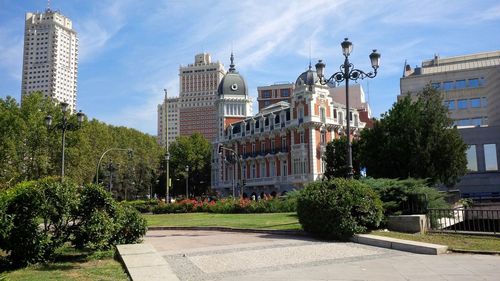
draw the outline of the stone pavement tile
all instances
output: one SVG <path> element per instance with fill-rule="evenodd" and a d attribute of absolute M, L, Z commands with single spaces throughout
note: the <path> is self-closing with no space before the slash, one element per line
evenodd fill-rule
<path fill-rule="evenodd" d="M 127 266 L 128 268 L 143 267 L 147 267 L 160 265 L 164 265 L 166 264 L 165 260 L 155 253 L 145 253 L 147 254 L 127 255 L 122 256 L 122 258 L 124 262 Z"/>
<path fill-rule="evenodd" d="M 472 274 L 465 275 L 457 274 L 453 274 L 449 275 L 446 275 L 444 276 L 445 280 L 450 281 L 469 281 L 471 280 L 478 281 L 487 280 L 483 278 L 483 277 Z M 497 275 L 496 280 L 499 280 L 500 276 L 498 276 Z"/>
<path fill-rule="evenodd" d="M 236 246 L 238 250 L 242 250 L 256 248 L 263 248 L 268 247 L 271 245 L 276 247 L 281 245 L 284 246 L 290 246 L 304 244 L 304 241 L 290 239 L 288 240 L 272 240 L 264 242 L 247 243 L 238 245 L 237 246 L 233 245 L 223 245 L 211 246 L 199 245 L 195 248 L 189 248 L 161 251 L 157 252 L 162 256 L 166 255 L 187 254 L 203 252 L 214 252 L 228 250 L 233 250 Z"/>
<path fill-rule="evenodd" d="M 290 247 L 273 248 L 234 252 L 219 254 L 189 257 L 190 261 L 203 271 L 207 273 L 247 270 L 253 268 L 262 268 L 266 267 L 296 264 L 308 263 L 326 260 L 353 257 L 373 255 L 379 254 L 379 252 L 374 250 L 362 248 L 353 247 L 348 244 L 340 243 L 320 243 L 316 244 Z"/>
<path fill-rule="evenodd" d="M 137 267 L 133 268 L 130 272 L 131 277 L 133 281 L 154 281 L 158 280 L 167 281 L 179 281 L 178 277 L 173 273 L 168 265 L 162 265 L 164 266 L 144 267 Z"/>
<path fill-rule="evenodd" d="M 126 244 L 124 245 L 118 245 L 116 246 L 119 250 L 122 255 L 138 254 L 147 253 L 152 253 L 156 251 L 152 245 L 148 244 Z"/>
<path fill-rule="evenodd" d="M 344 263 L 337 263 L 339 264 L 322 265 L 295 269 L 279 270 L 252 274 L 243 276 L 233 276 L 218 280 L 229 281 L 245 281 L 256 280 L 265 281 L 284 280 L 291 281 L 336 280 L 371 280 L 384 281 L 388 280 L 395 281 L 405 281 L 406 279 L 394 272 L 389 270 L 380 270 L 374 271 L 360 266 L 356 264 Z"/>
<path fill-rule="evenodd" d="M 156 250 L 161 253 L 174 250 L 181 251 L 185 249 L 192 249 L 216 246 L 224 246 L 237 245 L 239 246 L 251 243 L 269 242 L 276 241 L 315 241 L 311 238 L 307 237 L 296 237 L 284 235 L 278 235 L 258 233 L 247 233 L 227 232 L 190 230 L 154 230 L 152 231 L 148 231 L 143 241 L 146 243 L 152 244 Z"/>

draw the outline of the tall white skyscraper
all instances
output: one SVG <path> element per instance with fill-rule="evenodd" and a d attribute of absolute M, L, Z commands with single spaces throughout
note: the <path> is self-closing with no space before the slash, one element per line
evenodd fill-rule
<path fill-rule="evenodd" d="M 48 9 L 42 13 L 27 13 L 25 23 L 25 34 L 23 60 L 22 91 L 22 96 L 38 91 L 42 92 L 45 97 L 50 97 L 60 102 L 67 102 L 72 113 L 76 109 L 77 87 L 78 43 L 77 33 L 72 28 L 72 21 L 57 11 Z"/>

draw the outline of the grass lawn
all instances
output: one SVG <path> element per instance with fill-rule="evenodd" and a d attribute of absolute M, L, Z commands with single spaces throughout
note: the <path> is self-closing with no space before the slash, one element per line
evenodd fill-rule
<path fill-rule="evenodd" d="M 466 235 L 454 234 L 429 233 L 424 235 L 420 234 L 412 234 L 396 232 L 375 231 L 370 234 L 402 239 L 438 244 L 447 245 L 452 250 L 465 250 L 488 251 L 500 251 L 500 237 Z"/>
<path fill-rule="evenodd" d="M 127 275 L 119 262 L 113 259 L 114 251 L 100 252 L 92 254 L 85 252 L 77 251 L 70 248 L 65 248 L 55 262 L 50 263 L 43 265 L 35 265 L 20 269 L 0 273 L 0 276 L 6 275 L 7 280 L 29 280 L 33 281 L 58 280 L 77 280 L 81 281 L 92 280 L 129 280 Z"/>
<path fill-rule="evenodd" d="M 300 230 L 301 226 L 295 213 L 275 213 L 253 214 L 224 214 L 202 213 L 182 213 L 180 214 L 146 214 L 142 215 L 148 220 L 148 226 L 188 226 L 192 227 L 197 226 L 209 226 L 228 227 L 254 229 L 294 230 Z"/>

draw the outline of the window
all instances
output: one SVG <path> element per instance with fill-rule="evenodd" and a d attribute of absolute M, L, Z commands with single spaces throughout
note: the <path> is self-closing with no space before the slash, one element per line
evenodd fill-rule
<path fill-rule="evenodd" d="M 300 107 L 298 110 L 298 117 L 299 119 L 303 119 L 304 115 L 304 111 L 303 107 Z"/>
<path fill-rule="evenodd" d="M 246 169 L 246 165 L 244 162 L 242 165 L 242 179 L 248 178 L 247 177 Z"/>
<path fill-rule="evenodd" d="M 455 101 L 453 100 L 449 100 L 451 101 L 444 101 L 444 105 L 447 109 L 448 107 L 448 110 L 454 110 L 455 108 Z"/>
<path fill-rule="evenodd" d="M 496 171 L 498 170 L 497 153 L 496 148 L 496 144 L 484 144 L 483 147 L 484 147 L 485 167 L 486 171 Z"/>
<path fill-rule="evenodd" d="M 273 177 L 276 175 L 275 161 L 274 160 L 270 160 L 269 165 L 269 173 L 270 175 L 268 176 Z"/>
<path fill-rule="evenodd" d="M 287 140 L 285 136 L 281 138 L 281 143 L 282 151 L 287 148 Z"/>
<path fill-rule="evenodd" d="M 321 144 L 326 144 L 326 133 L 325 131 L 321 131 L 320 136 L 320 140 Z"/>
<path fill-rule="evenodd" d="M 287 162 L 285 159 L 282 163 L 282 168 L 281 175 L 283 176 L 287 176 L 288 174 L 288 167 Z"/>
<path fill-rule="evenodd" d="M 475 98 L 470 100 L 471 106 L 473 108 L 477 108 L 481 107 L 481 102 L 480 98 Z"/>
<path fill-rule="evenodd" d="M 252 143 L 252 152 L 254 155 L 256 148 L 256 144 L 254 143 Z"/>
<path fill-rule="evenodd" d="M 431 86 L 436 89 L 440 89 L 441 85 L 441 83 L 439 82 L 433 82 L 435 83 L 431 83 Z"/>
<path fill-rule="evenodd" d="M 270 145 L 271 153 L 274 153 L 275 151 L 275 144 L 274 139 L 271 139 Z"/>
<path fill-rule="evenodd" d="M 256 176 L 256 167 L 254 162 L 252 165 L 252 166 L 250 178 L 255 178 Z"/>
<path fill-rule="evenodd" d="M 470 145 L 467 150 L 466 152 L 467 164 L 467 170 L 472 172 L 476 172 L 478 171 L 477 160 L 476 149 L 476 145 Z"/>
<path fill-rule="evenodd" d="M 304 132 L 300 132 L 299 137 L 299 143 L 305 143 L 305 139 Z"/>
<path fill-rule="evenodd" d="M 471 88 L 475 88 L 479 87 L 479 79 L 477 78 L 473 78 L 475 79 L 469 79 L 468 82 L 468 87 Z"/>
<path fill-rule="evenodd" d="M 454 88 L 454 81 L 447 81 L 443 83 L 443 90 L 446 91 L 453 90 Z"/>
<path fill-rule="evenodd" d="M 454 123 L 457 126 L 468 126 L 470 124 L 469 119 L 457 119 L 459 120 L 455 120 Z"/>
<path fill-rule="evenodd" d="M 280 90 L 281 96 L 282 97 L 289 97 L 290 95 L 290 90 L 288 89 L 282 89 Z"/>
<path fill-rule="evenodd" d="M 467 107 L 467 101 L 466 99 L 462 99 L 457 101 L 458 105 L 458 109 L 466 109 Z"/>
<path fill-rule="evenodd" d="M 458 89 L 462 89 L 466 88 L 466 80 L 457 80 L 455 84 L 455 88 Z"/>
<path fill-rule="evenodd" d="M 261 142 L 261 148 L 260 149 L 261 153 L 264 153 L 266 149 L 265 142 Z"/>
<path fill-rule="evenodd" d="M 470 120 L 470 124 L 474 126 L 481 126 L 482 124 L 482 118 L 480 117 L 478 118 L 473 118 Z"/>
<path fill-rule="evenodd" d="M 337 109 L 334 109 L 334 110 L 333 114 L 335 119 L 337 118 Z"/>
<path fill-rule="evenodd" d="M 326 113 L 325 108 L 321 107 L 323 108 L 320 108 L 320 121 L 323 123 L 327 122 L 326 121 Z"/>
<path fill-rule="evenodd" d="M 263 90 L 262 93 L 262 98 L 271 98 L 271 91 L 269 90 Z"/>

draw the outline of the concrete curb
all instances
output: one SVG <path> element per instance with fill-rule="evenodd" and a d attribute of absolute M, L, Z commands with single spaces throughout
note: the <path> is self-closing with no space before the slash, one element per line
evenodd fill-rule
<path fill-rule="evenodd" d="M 474 250 L 456 249 L 452 249 L 454 248 L 448 250 L 455 253 L 473 254 L 491 255 L 500 255 L 500 251 L 496 251 L 478 250 Z"/>
<path fill-rule="evenodd" d="M 173 272 L 168 264 L 156 251 L 152 245 L 148 244 L 125 244 L 116 246 L 118 254 L 126 269 L 132 281 L 162 280 L 171 281 L 179 281 L 178 277 Z"/>
<path fill-rule="evenodd" d="M 373 235 L 367 234 L 357 234 L 350 240 L 356 243 L 364 244 L 368 245 L 397 250 L 415 253 L 419 254 L 436 255 L 443 254 L 447 252 L 448 246 L 426 243 L 399 239 L 387 237 Z"/>
<path fill-rule="evenodd" d="M 148 227 L 148 231 L 150 230 L 154 231 L 155 230 L 190 230 L 213 231 L 233 232 L 252 233 L 260 233 L 267 234 L 282 235 L 301 236 L 305 236 L 309 237 L 311 235 L 306 232 L 301 230 L 276 230 L 254 229 L 237 228 L 227 227 L 183 227 L 153 226 Z"/>

